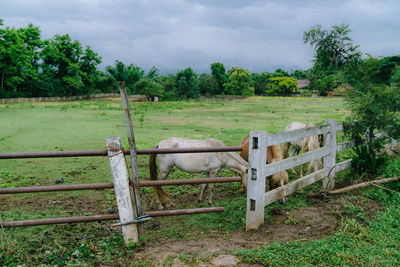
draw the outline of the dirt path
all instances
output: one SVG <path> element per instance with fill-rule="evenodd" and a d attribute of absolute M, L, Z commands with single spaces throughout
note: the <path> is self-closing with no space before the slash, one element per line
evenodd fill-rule
<path fill-rule="evenodd" d="M 242 230 L 238 230 L 228 234 L 217 232 L 208 233 L 203 237 L 190 238 L 190 236 L 184 240 L 174 241 L 154 241 L 146 245 L 135 255 L 135 259 L 145 260 L 151 264 L 157 266 L 164 266 L 168 265 L 177 266 L 247 266 L 244 264 L 240 264 L 238 259 L 230 253 L 235 250 L 240 249 L 247 249 L 262 246 L 277 241 L 282 242 L 286 241 L 301 240 L 307 241 L 320 238 L 335 230 L 339 217 L 335 214 L 343 208 L 339 200 L 333 200 L 326 202 L 317 202 L 310 206 L 286 211 L 279 207 L 272 210 L 270 222 L 263 226 L 257 231 L 246 232 Z"/>

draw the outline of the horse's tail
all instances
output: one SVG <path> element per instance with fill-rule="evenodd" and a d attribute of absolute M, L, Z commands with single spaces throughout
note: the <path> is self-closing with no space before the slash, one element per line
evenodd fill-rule
<path fill-rule="evenodd" d="M 151 154 L 149 158 L 149 163 L 150 179 L 153 180 L 157 180 L 157 171 L 156 158 L 157 154 Z M 158 148 L 158 143 L 154 148 L 154 149 Z"/>

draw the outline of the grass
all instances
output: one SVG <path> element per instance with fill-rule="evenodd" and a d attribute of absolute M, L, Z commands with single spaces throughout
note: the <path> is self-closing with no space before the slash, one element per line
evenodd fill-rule
<path fill-rule="evenodd" d="M 346 114 L 341 100 L 331 99 L 253 97 L 248 99 L 235 101 L 189 101 L 183 102 L 133 103 L 131 107 L 137 148 L 150 148 L 164 138 L 171 136 L 194 138 L 216 138 L 228 145 L 239 145 L 241 140 L 252 130 L 266 130 L 271 133 L 281 132 L 291 121 L 310 122 L 320 124 L 326 119 L 343 119 Z M 0 152 L 17 152 L 67 150 L 97 150 L 105 148 L 105 137 L 121 134 L 125 147 L 128 147 L 125 127 L 120 100 L 108 100 L 86 101 L 78 101 L 51 103 L 27 103 L 0 105 Z M 115 265 L 127 263 L 138 247 L 125 248 L 118 231 L 107 223 L 94 223 L 7 229 L 1 230 L 0 265 L 15 265 L 19 264 L 34 265 L 93 265 L 100 264 Z M 0 160 L 0 187 L 39 185 L 54 185 L 57 178 L 63 177 L 66 184 L 111 182 L 108 158 L 89 157 L 82 158 Z M 11 195 L 0 196 L 1 220 L 5 221 L 40 218 L 105 214 L 110 206 L 116 206 L 113 190 L 90 191 Z M 245 228 L 245 197 L 238 192 L 238 184 L 216 184 L 215 203 L 225 207 L 225 213 L 165 218 L 161 219 L 162 227 L 156 231 L 146 230 L 146 237 L 141 244 L 157 240 L 184 239 L 196 237 L 210 231 L 228 232 Z M 176 208 L 199 207 L 205 204 L 196 202 L 199 186 L 165 187 L 177 204 Z M 309 205 L 303 190 L 291 196 L 285 209 Z M 150 176 L 146 166 L 147 156 L 139 156 L 140 180 Z M 189 174 L 173 169 L 169 178 L 173 179 L 194 177 Z M 142 189 L 144 203 L 148 205 L 151 193 L 149 189 Z M 274 204 L 266 207 L 266 221 Z M 295 220 L 288 218 L 287 224 L 296 224 Z M 233 175 L 228 170 L 219 175 Z M 156 223 L 147 227 L 157 227 Z"/>

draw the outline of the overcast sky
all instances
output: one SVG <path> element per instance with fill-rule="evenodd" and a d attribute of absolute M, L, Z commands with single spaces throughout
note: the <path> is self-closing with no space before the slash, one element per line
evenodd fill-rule
<path fill-rule="evenodd" d="M 89 46 L 102 57 L 101 69 L 108 65 L 113 65 L 115 60 L 120 60 L 127 64 L 133 63 L 145 69 L 156 66 L 164 73 L 177 71 L 190 66 L 197 72 L 209 71 L 211 62 L 223 62 L 226 68 L 237 66 L 249 69 L 254 72 L 271 71 L 280 66 L 289 71 L 297 68 L 306 69 L 310 67 L 313 52 L 310 46 L 303 44 L 302 33 L 318 23 L 326 28 L 343 23 L 351 25 L 353 42 L 359 45 L 362 52 L 378 56 L 400 55 L 400 0 L 379 1 L 365 0 L 332 1 L 302 0 L 239 1 L 231 0 L 163 0 L 134 1 L 112 0 L 70 0 L 66 1 L 48 0 L 0 0 L 0 16 L 6 26 L 25 27 L 29 22 L 39 27 L 42 33 L 42 39 L 50 38 L 57 34 L 69 33 L 71 38 Z"/>

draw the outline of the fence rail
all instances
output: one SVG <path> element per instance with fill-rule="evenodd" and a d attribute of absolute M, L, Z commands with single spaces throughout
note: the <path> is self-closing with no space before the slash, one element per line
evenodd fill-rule
<path fill-rule="evenodd" d="M 22 152 L 4 153 L 0 153 L 0 159 L 12 159 L 35 158 L 42 158 L 65 157 L 82 157 L 103 156 L 107 156 L 107 150 L 86 150 L 84 151 L 60 151 L 38 152 Z M 218 152 L 228 152 L 241 151 L 243 147 L 239 146 L 227 146 L 223 147 L 218 147 L 188 148 L 184 148 L 144 149 L 136 149 L 138 155 L 149 154 L 158 154 L 181 153 L 195 153 Z M 122 150 L 125 155 L 130 155 L 130 150 Z"/>
<path fill-rule="evenodd" d="M 109 189 L 114 188 L 114 183 L 100 183 L 98 184 L 80 184 L 64 185 L 42 186 L 22 187 L 4 188 L 0 188 L 0 194 L 10 194 L 29 193 L 48 192 L 65 191 L 86 190 L 90 190 Z M 145 181 L 138 182 L 140 187 L 162 186 L 175 185 L 204 184 L 209 183 L 219 183 L 240 182 L 242 177 L 218 177 L 216 178 L 201 178 L 174 180 L 167 180 Z"/>
<path fill-rule="evenodd" d="M 108 215 L 98 215 L 86 216 L 70 217 L 46 219 L 28 220 L 18 221 L 0 222 L 0 227 L 6 228 L 13 227 L 31 226 L 44 225 L 55 224 L 72 223 L 93 222 L 97 221 L 116 220 L 120 219 L 118 214 L 112 214 Z M 225 208 L 221 207 L 212 207 L 210 208 L 184 209 L 178 210 L 154 211 L 148 211 L 143 214 L 148 215 L 151 217 L 169 216 L 184 215 L 206 213 L 223 212 Z"/>

